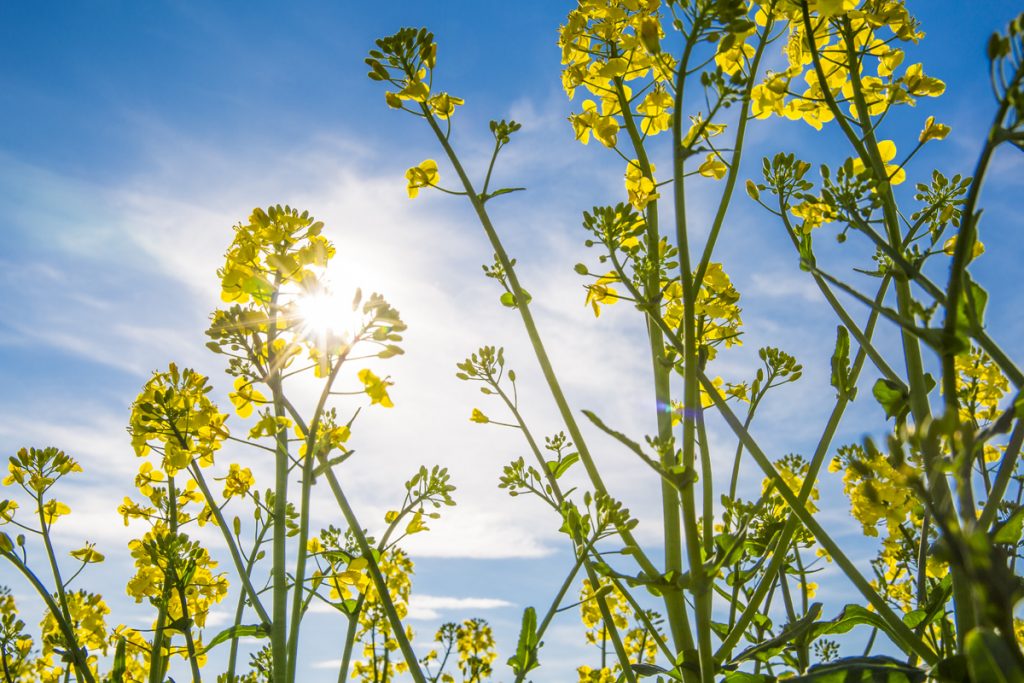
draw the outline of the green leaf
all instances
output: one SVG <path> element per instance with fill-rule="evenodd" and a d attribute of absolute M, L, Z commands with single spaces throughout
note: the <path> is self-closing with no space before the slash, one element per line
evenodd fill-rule
<path fill-rule="evenodd" d="M 827 635 L 847 633 L 857 625 L 869 625 L 888 633 L 888 623 L 876 613 L 871 611 L 860 605 L 848 603 L 836 618 L 830 621 L 816 624 L 810 640 Z"/>
<path fill-rule="evenodd" d="M 821 613 L 823 603 L 813 603 L 806 614 L 801 618 L 781 630 L 780 635 L 753 646 L 742 652 L 731 661 L 737 663 L 749 659 L 756 659 L 763 662 L 767 662 L 773 657 L 792 645 L 803 636 L 812 632 L 816 620 Z"/>
<path fill-rule="evenodd" d="M 909 411 L 909 392 L 898 383 L 881 377 L 875 383 L 872 390 L 873 395 L 885 411 L 887 419 L 895 417 L 899 422 Z"/>
<path fill-rule="evenodd" d="M 924 610 L 916 609 L 903 615 L 902 620 L 911 629 L 918 627 L 923 622 L 927 619 L 927 612 Z"/>
<path fill-rule="evenodd" d="M 967 634 L 963 645 L 971 681 L 990 683 L 1019 683 L 1024 680 L 1024 672 L 1019 665 L 1001 638 L 991 630 L 976 628 Z"/>
<path fill-rule="evenodd" d="M 856 394 L 856 389 L 852 381 L 850 365 L 850 347 L 849 332 L 845 326 L 839 325 L 837 329 L 837 337 L 836 346 L 831 361 L 831 384 L 837 391 L 838 397 L 853 400 Z"/>
<path fill-rule="evenodd" d="M 816 265 L 816 260 L 813 254 L 812 247 L 812 238 L 810 233 L 802 233 L 799 237 L 799 245 L 800 267 L 802 271 L 811 271 L 815 269 Z"/>
<path fill-rule="evenodd" d="M 546 465 L 550 473 L 557 479 L 561 477 L 570 467 L 578 461 L 580 457 L 578 453 L 574 452 L 567 455 L 559 460 L 548 461 Z"/>
<path fill-rule="evenodd" d="M 126 672 L 126 638 L 123 636 L 118 639 L 111 671 L 111 683 L 124 683 L 124 675 Z"/>
<path fill-rule="evenodd" d="M 507 662 L 517 676 L 524 674 L 540 665 L 537 656 L 537 651 L 541 645 L 536 630 L 536 610 L 531 606 L 524 610 L 516 652 Z"/>
<path fill-rule="evenodd" d="M 911 666 L 892 658 L 883 656 L 873 657 L 852 657 L 840 659 L 829 663 L 812 666 L 805 675 L 787 679 L 788 683 L 923 683 L 927 677 L 927 671 Z M 975 679 L 986 681 L 990 679 Z"/>
<path fill-rule="evenodd" d="M 667 675 L 675 680 L 682 680 L 682 678 L 676 673 L 656 665 L 643 663 L 631 664 L 632 671 L 641 678 L 663 674 Z"/>
<path fill-rule="evenodd" d="M 776 679 L 774 676 L 770 676 L 766 674 L 756 674 L 740 671 L 734 671 L 725 673 L 724 683 L 775 683 Z"/>
<path fill-rule="evenodd" d="M 986 290 L 971 279 L 965 271 L 964 275 L 965 285 L 961 292 L 961 298 L 958 304 L 958 320 L 968 322 L 967 330 L 980 330 L 983 326 L 983 319 L 989 296 Z M 966 338 L 967 334 L 961 334 L 958 328 L 958 336 Z"/>
<path fill-rule="evenodd" d="M 484 201 L 499 196 L 519 191 L 523 191 L 527 188 L 519 187 L 513 188 L 502 188 L 489 193 L 484 197 Z"/>
<path fill-rule="evenodd" d="M 200 654 L 205 654 L 221 643 L 243 637 L 251 637 L 264 638 L 269 637 L 269 632 L 264 625 L 236 625 L 222 631 L 215 636 L 207 644 Z"/>
<path fill-rule="evenodd" d="M 1024 532 L 1024 507 L 1015 509 L 1008 518 L 1002 522 L 993 530 L 992 541 L 993 543 L 1010 545 L 1015 546 L 1019 543 Z"/>

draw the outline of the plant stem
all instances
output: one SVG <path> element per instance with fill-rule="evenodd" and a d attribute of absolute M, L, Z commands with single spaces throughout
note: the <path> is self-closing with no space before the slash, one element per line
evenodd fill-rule
<path fill-rule="evenodd" d="M 349 619 L 349 623 L 346 632 L 346 636 L 344 644 L 342 660 L 339 668 L 338 683 L 346 683 L 358 625 L 358 616 L 362 609 L 365 599 L 365 594 L 360 594 L 352 613 L 348 615 Z"/>
<path fill-rule="evenodd" d="M 272 554 L 272 583 L 273 589 L 271 629 L 270 633 L 273 668 L 273 683 L 287 683 L 289 669 L 287 636 L 288 632 L 287 615 L 288 590 L 286 568 L 288 479 L 290 462 L 286 432 L 278 428 L 275 434 L 275 481 L 274 492 Z M 275 420 L 285 417 L 284 398 L 280 369 L 274 349 L 277 332 L 277 300 L 282 278 L 277 273 L 273 287 L 267 335 L 268 367 L 266 382 L 271 391 Z"/>
<path fill-rule="evenodd" d="M 249 574 L 254 562 L 252 558 L 244 565 L 239 549 L 230 534 L 230 528 L 208 485 L 202 472 L 194 460 L 189 466 L 189 470 L 204 496 L 226 541 L 227 546 L 245 593 L 264 626 L 270 630 L 272 626 L 272 619 L 263 606 L 259 598 L 259 594 L 252 584 Z M 265 527 L 257 545 L 258 546 L 266 532 L 267 528 Z"/>
<path fill-rule="evenodd" d="M 673 368 L 665 354 L 664 338 L 659 327 L 647 320 L 647 327 L 655 390 L 654 403 L 659 441 L 667 444 L 672 440 L 671 391 L 670 382 Z M 663 534 L 666 572 L 682 574 L 682 551 L 680 517 L 681 512 L 679 492 L 666 481 L 661 481 Z M 694 644 L 686 613 L 686 605 L 681 592 L 666 592 L 663 597 L 675 647 L 679 650 L 693 650 Z M 654 174 L 624 91 L 621 78 L 615 78 L 615 86 L 625 125 L 637 158 L 641 173 L 653 182 Z M 660 237 L 658 203 L 656 199 L 647 205 L 645 238 L 647 252 L 652 266 L 660 262 Z M 659 267 L 650 267 L 643 291 L 643 300 L 660 312 L 661 287 Z M 661 463 L 667 469 L 678 465 L 673 452 L 665 448 Z"/>
<path fill-rule="evenodd" d="M 306 547 L 309 531 L 310 504 L 315 458 L 314 451 L 319 448 L 318 437 L 319 427 L 328 397 L 339 372 L 347 357 L 350 346 L 335 361 L 322 391 L 307 432 L 305 457 L 302 462 L 302 473 L 299 522 L 300 526 L 297 544 L 297 555 L 294 574 L 294 587 L 288 646 L 288 669 L 287 680 L 295 681 L 298 655 L 299 632 L 302 616 L 303 594 L 308 551 Z"/>

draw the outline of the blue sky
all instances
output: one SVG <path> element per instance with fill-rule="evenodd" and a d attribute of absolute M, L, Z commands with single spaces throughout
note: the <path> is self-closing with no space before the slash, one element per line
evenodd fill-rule
<path fill-rule="evenodd" d="M 429 191 L 412 203 L 405 197 L 404 169 L 440 152 L 423 126 L 386 108 L 381 87 L 365 78 L 364 56 L 374 39 L 404 26 L 428 26 L 437 35 L 443 86 L 468 102 L 455 118 L 457 144 L 477 171 L 485 162 L 490 118 L 515 118 L 525 125 L 498 172 L 500 181 L 531 188 L 496 205 L 495 220 L 522 268 L 547 344 L 576 408 L 592 408 L 638 435 L 652 430 L 641 320 L 620 305 L 595 322 L 571 265 L 588 258 L 578 224 L 581 210 L 624 199 L 619 161 L 600 147 L 574 144 L 566 116 L 577 107 L 561 93 L 555 32 L 571 2 L 449 3 L 5 3 L 0 6 L 0 203 L 0 383 L 0 453 L 9 454 L 24 445 L 58 445 L 79 459 L 86 470 L 66 495 L 75 512 L 60 529 L 67 548 L 92 539 L 108 555 L 108 564 L 83 579 L 115 606 L 111 621 L 140 624 L 146 613 L 122 594 L 129 573 L 124 544 L 136 529 L 124 529 L 114 510 L 138 467 L 124 431 L 130 403 L 151 371 L 175 360 L 210 375 L 224 404 L 228 377 L 203 346 L 207 315 L 218 302 L 216 276 L 233 225 L 257 205 L 291 202 L 326 220 L 343 280 L 385 293 L 410 323 L 406 356 L 385 366 L 395 380 L 395 409 L 366 411 L 356 430 L 359 453 L 345 476 L 365 523 L 372 527 L 400 496 L 402 476 L 420 463 L 445 463 L 452 471 L 460 506 L 409 546 L 416 564 L 414 623 L 423 647 L 439 621 L 481 615 L 494 623 L 505 661 L 524 605 L 546 605 L 568 562 L 555 520 L 529 501 L 510 499 L 495 488 L 502 465 L 526 451 L 515 434 L 468 423 L 469 409 L 488 405 L 454 378 L 454 363 L 483 344 L 503 344 L 518 372 L 526 414 L 539 434 L 560 429 L 516 316 L 498 305 L 498 294 L 478 269 L 491 255 L 467 205 Z M 780 227 L 740 195 L 719 252 L 743 297 L 746 346 L 724 357 L 716 372 L 739 381 L 755 367 L 757 346 L 775 344 L 797 355 L 807 368 L 804 381 L 768 410 L 757 436 L 777 455 L 810 448 L 829 399 L 828 362 L 836 332 L 832 315 L 800 272 Z M 908 57 L 948 83 L 947 95 L 892 116 L 885 135 L 912 141 L 929 113 L 954 129 L 947 142 L 929 145 L 909 169 L 911 181 L 924 179 L 932 168 L 969 174 L 992 109 L 982 51 L 988 35 L 1020 10 L 1016 1 L 961 2 L 911 3 L 929 36 Z M 990 248 L 975 273 L 991 291 L 1003 290 L 1023 257 L 1012 200 L 1022 183 L 1020 156 L 1002 155 L 988 189 L 982 238 Z M 774 121 L 754 128 L 744 162 L 755 179 L 761 156 L 794 148 L 813 160 L 843 156 L 799 124 Z M 616 493 L 649 522 L 655 518 L 647 472 L 596 433 L 590 439 Z M 538 682 L 568 680 L 577 664 L 591 663 L 574 615 L 566 613 L 549 635 Z M 333 680 L 331 619 L 314 614 L 305 642 L 306 681 Z M 1024 329 L 1012 291 L 993 296 L 989 323 L 1013 356 L 1024 351 Z M 885 429 L 879 411 L 865 391 L 841 430 L 846 441 Z M 822 511 L 839 535 L 856 544 L 861 532 L 839 504 Z M 36 604 L 5 566 L 0 574 L 29 608 Z M 839 600 L 849 587 L 838 580 L 823 582 L 825 599 Z M 696 195 L 697 212 L 711 205 L 709 182 Z M 728 434 L 719 426 L 711 439 L 728 453 Z M 650 522 L 640 536 L 655 543 L 657 528 Z M 334 521 L 324 499 L 321 520 Z"/>

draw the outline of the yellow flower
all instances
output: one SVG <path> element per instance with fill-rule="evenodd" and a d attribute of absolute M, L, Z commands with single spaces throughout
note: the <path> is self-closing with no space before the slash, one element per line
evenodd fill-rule
<path fill-rule="evenodd" d="M 609 286 L 611 283 L 618 282 L 618 277 L 614 272 L 610 272 L 600 278 L 593 284 L 586 286 L 587 292 L 585 301 L 585 305 L 590 305 L 594 311 L 595 317 L 599 317 L 600 313 L 600 304 L 611 305 L 617 302 L 619 297 L 615 289 Z"/>
<path fill-rule="evenodd" d="M 784 102 L 790 79 L 786 74 L 769 74 L 765 82 L 754 86 L 751 92 L 751 112 L 754 117 L 761 119 L 767 118 L 774 114 L 781 117 L 784 112 Z"/>
<path fill-rule="evenodd" d="M 41 509 L 45 524 L 48 526 L 53 524 L 59 517 L 69 514 L 71 510 L 68 505 L 53 499 L 51 499 L 42 505 Z"/>
<path fill-rule="evenodd" d="M 912 96 L 920 96 L 937 97 L 944 93 L 945 89 L 945 83 L 938 78 L 930 77 L 924 74 L 922 64 L 918 63 L 912 65 L 907 68 L 902 79 L 908 94 Z"/>
<path fill-rule="evenodd" d="M 929 116 L 926 120 L 924 127 L 919 137 L 919 142 L 924 143 L 930 140 L 942 140 L 948 135 L 951 129 L 948 125 L 935 122 L 934 116 Z"/>
<path fill-rule="evenodd" d="M 746 35 L 736 35 L 732 47 L 725 50 L 719 50 L 715 56 L 715 61 L 717 65 L 721 67 L 724 72 L 730 75 L 734 75 L 740 72 L 746 64 L 746 61 L 753 58 L 756 52 L 754 47 L 744 42 L 743 39 Z"/>
<path fill-rule="evenodd" d="M 619 125 L 614 116 L 609 113 L 607 105 L 603 108 L 606 110 L 603 115 L 598 113 L 596 103 L 591 100 L 587 100 L 582 103 L 584 111 L 579 114 L 569 116 L 577 139 L 584 144 L 588 144 L 591 131 L 597 140 L 607 147 L 612 148 L 616 146 Z"/>
<path fill-rule="evenodd" d="M 479 409 L 473 408 L 471 416 L 469 420 L 476 423 L 485 424 L 490 422 L 490 419 L 483 413 Z"/>
<path fill-rule="evenodd" d="M 425 102 L 429 95 L 429 89 L 426 83 L 417 78 L 410 80 L 407 84 L 397 95 L 398 98 L 405 100 L 410 100 L 418 102 Z"/>
<path fill-rule="evenodd" d="M 811 3 L 812 10 L 816 9 L 821 17 L 825 18 L 844 14 L 857 6 L 859 0 L 819 0 Z"/>
<path fill-rule="evenodd" d="M 671 96 L 664 87 L 659 84 L 644 97 L 636 111 L 644 117 L 641 122 L 641 130 L 648 135 L 654 135 L 660 132 L 667 130 L 671 127 L 671 111 L 674 103 Z"/>
<path fill-rule="evenodd" d="M 407 190 L 409 198 L 415 198 L 418 194 L 420 188 L 435 186 L 439 178 L 439 174 L 436 161 L 428 159 L 420 163 L 418 166 L 409 168 L 405 175 L 408 182 Z"/>
<path fill-rule="evenodd" d="M 455 107 L 464 104 L 464 99 L 452 96 L 446 93 L 441 93 L 430 98 L 427 103 L 434 115 L 443 120 L 447 120 L 454 111 Z"/>
<path fill-rule="evenodd" d="M 229 468 L 229 472 L 224 481 L 224 497 L 229 499 L 234 496 L 245 495 L 256 482 L 249 467 L 242 469 L 238 464 L 232 463 Z"/>
<path fill-rule="evenodd" d="M 76 550 L 70 551 L 71 556 L 85 563 L 99 563 L 104 561 L 105 557 L 100 553 L 94 549 L 93 544 L 88 544 L 84 547 Z"/>
<path fill-rule="evenodd" d="M 229 398 L 235 407 L 237 413 L 241 418 L 245 418 L 251 415 L 253 411 L 253 403 L 266 403 L 266 398 L 254 388 L 254 382 L 243 377 L 238 377 L 235 381 L 234 385 L 235 391 L 228 394 Z"/>
<path fill-rule="evenodd" d="M 728 166 L 718 158 L 717 153 L 711 152 L 707 156 L 705 161 L 698 167 L 698 173 L 703 176 L 716 179 L 723 179 L 728 170 Z"/>
<path fill-rule="evenodd" d="M 406 534 L 413 534 L 428 530 L 428 528 L 424 520 L 424 516 L 422 512 L 418 511 L 413 515 L 412 519 L 406 527 Z"/>
<path fill-rule="evenodd" d="M 802 228 L 802 232 L 806 234 L 825 223 L 832 222 L 835 213 L 832 207 L 828 204 L 822 201 L 818 201 L 811 199 L 807 199 L 799 204 L 791 206 L 790 210 L 793 215 L 803 220 Z"/>
<path fill-rule="evenodd" d="M 895 143 L 890 140 L 883 140 L 878 143 L 878 151 L 880 158 L 884 165 L 884 170 L 891 185 L 897 185 L 903 183 L 906 177 L 906 174 L 903 168 L 899 165 L 887 163 L 895 158 L 897 151 Z M 865 168 L 863 161 L 858 158 L 853 160 L 853 168 L 854 174 L 862 173 Z"/>
<path fill-rule="evenodd" d="M 707 140 L 711 138 L 719 135 L 725 131 L 727 126 L 726 124 L 708 122 L 704 121 L 701 113 L 694 116 L 690 116 L 691 125 L 682 142 L 683 147 L 690 148 L 697 139 Z"/>
<path fill-rule="evenodd" d="M 364 369 L 359 371 L 358 376 L 359 381 L 363 383 L 365 388 L 365 392 L 371 399 L 371 405 L 375 404 L 379 404 L 386 408 L 393 407 L 393 404 L 387 392 L 387 387 L 392 383 L 387 380 L 382 380 L 369 369 Z"/>
<path fill-rule="evenodd" d="M 945 241 L 943 245 L 943 252 L 952 257 L 955 253 L 958 235 L 954 235 Z M 985 246 L 981 241 L 976 239 L 973 245 L 971 258 L 973 259 L 978 257 L 985 252 Z"/>
<path fill-rule="evenodd" d="M 642 171 L 638 160 L 634 160 L 629 163 L 625 176 L 625 184 L 630 202 L 637 210 L 641 211 L 645 209 L 648 203 L 656 199 L 660 196 L 655 190 L 656 186 L 653 178 L 645 176 Z M 651 169 L 652 175 L 655 169 L 652 164 Z"/>

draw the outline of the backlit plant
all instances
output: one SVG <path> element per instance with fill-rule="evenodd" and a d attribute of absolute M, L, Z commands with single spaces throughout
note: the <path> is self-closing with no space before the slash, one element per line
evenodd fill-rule
<path fill-rule="evenodd" d="M 1024 589 L 1016 568 L 1024 528 L 1020 370 L 984 323 L 989 294 L 972 278 L 969 266 L 983 254 L 980 193 L 998 147 L 1024 148 L 1024 14 L 987 45 L 996 112 L 972 176 L 915 169 L 914 155 L 951 134 L 951 127 L 923 114 L 917 139 L 889 139 L 887 115 L 942 95 L 946 84 L 910 58 L 924 32 L 901 0 L 579 0 L 559 31 L 563 88 L 573 103 L 566 134 L 622 161 L 622 194 L 613 204 L 582 210 L 583 240 L 594 256 L 573 268 L 585 281 L 581 303 L 599 317 L 608 305 L 635 308 L 646 329 L 651 435 L 627 435 L 602 406 L 578 412 L 568 402 L 531 310 L 532 301 L 489 213 L 489 202 L 524 188 L 492 186 L 495 163 L 522 125 L 492 120 L 493 147 L 482 182 L 471 178 L 454 146 L 454 123 L 465 101 L 443 89 L 436 42 L 427 29 L 401 29 L 369 53 L 370 78 L 386 85 L 385 104 L 424 121 L 446 160 L 424 159 L 404 174 L 408 197 L 434 188 L 468 198 L 490 245 L 483 274 L 499 286 L 498 301 L 520 317 L 562 426 L 552 436 L 537 436 L 519 408 L 523 388 L 502 347 L 483 346 L 457 365 L 457 378 L 478 385 L 488 404 L 466 411 L 473 423 L 518 429 L 528 453 L 502 467 L 497 488 L 546 506 L 573 559 L 547 609 L 524 608 L 519 636 L 502 669 L 491 628 L 481 619 L 443 624 L 429 649 L 416 653 L 407 619 L 414 562 L 399 544 L 455 502 L 446 469 L 421 467 L 405 484 L 405 498 L 385 514 L 379 537 L 370 536 L 352 508 L 338 472 L 352 456 L 357 414 L 366 405 L 391 408 L 390 381 L 377 362 L 400 354 L 405 324 L 383 296 L 333 292 L 327 269 L 335 249 L 311 215 L 284 205 L 255 210 L 235 231 L 220 276 L 223 307 L 212 313 L 208 348 L 225 358 L 232 412 L 220 412 L 208 377 L 173 363 L 147 380 L 132 407 L 127 431 L 139 465 L 134 491 L 116 510 L 138 534 L 128 545 L 134 568 L 126 593 L 151 608 L 151 620 L 115 625 L 102 596 L 71 585 L 105 556 L 88 542 L 59 559 L 53 532 L 73 506 L 56 498 L 59 481 L 82 470 L 77 460 L 56 448 L 24 448 L 10 458 L 0 506 L 0 554 L 46 605 L 38 630 L 28 627 L 8 590 L 0 590 L 0 654 L 4 681 L 167 681 L 176 661 L 200 682 L 212 648 L 228 649 L 220 682 L 296 681 L 302 620 L 314 602 L 328 605 L 345 620 L 338 680 L 478 683 L 487 679 L 541 680 L 544 637 L 561 613 L 578 613 L 590 657 L 576 668 L 579 682 L 657 681 L 1024 681 L 1023 623 L 1013 615 Z M 795 355 L 770 345 L 759 349 L 754 373 L 731 377 L 722 358 L 743 353 L 743 302 L 720 250 L 739 183 L 793 248 L 793 264 L 815 286 L 837 319 L 834 352 L 826 369 L 835 400 L 811 452 L 768 454 L 757 435 L 773 428 L 761 410 L 800 382 L 805 368 Z M 581 414 L 617 448 L 630 452 L 660 495 L 659 543 L 640 543 L 635 519 L 598 467 L 578 419 Z M 818 166 L 784 150 L 764 158 L 758 178 L 743 178 L 748 128 L 775 117 L 831 133 L 844 144 Z M 850 511 L 866 537 L 879 539 L 867 572 L 819 521 L 823 467 L 840 476 Z M 840 444 L 836 437 L 851 402 L 872 400 L 885 437 Z M 860 597 L 840 609 L 814 601 L 822 568 L 831 565 Z M 315 485 L 328 487 L 342 522 L 314 531 L 310 504 Z M 243 445 L 272 464 L 273 481 L 257 482 L 250 461 L 233 457 Z M 227 601 L 234 606 L 233 623 L 215 634 L 206 625 L 211 608 Z M 317 384 L 317 397 L 309 409 L 296 401 L 297 378 Z M 719 198 L 707 217 L 687 203 L 697 190 Z M 856 628 L 866 633 L 867 648 L 851 655 L 841 636 Z M 194 530 L 215 527 L 226 550 L 204 548 Z M 820 249 L 830 234 L 841 244 L 863 244 L 872 256 L 859 260 L 851 247 Z M 263 647 L 241 662 L 241 638 L 257 638 Z M 884 325 L 899 339 L 893 350 L 875 340 Z M 729 459 L 729 478 L 716 480 L 714 463 Z M 733 441 L 711 440 L 711 429 L 728 430 Z M 651 161 L 658 152 L 672 161 L 660 171 Z"/>

